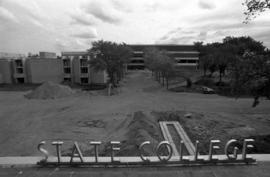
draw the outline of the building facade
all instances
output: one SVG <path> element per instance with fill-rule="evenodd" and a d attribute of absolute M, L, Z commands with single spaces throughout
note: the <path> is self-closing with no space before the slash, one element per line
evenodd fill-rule
<path fill-rule="evenodd" d="M 40 52 L 39 56 L 31 57 L 27 57 L 27 58 L 20 54 L 16 54 L 0 53 L 0 83 L 41 83 L 47 81 L 52 81 L 57 83 L 66 82 L 85 85 L 92 84 L 106 84 L 108 80 L 108 76 L 106 71 L 96 71 L 92 69 L 89 63 L 91 59 L 87 51 L 81 51 L 75 52 L 69 51 L 67 52 L 62 52 L 61 58 L 57 58 L 55 53 L 47 52 Z M 130 61 L 127 65 L 127 69 L 145 69 L 144 56 L 144 51 L 148 48 L 156 48 L 159 50 L 165 50 L 171 57 L 175 59 L 177 67 L 181 69 L 185 68 L 192 69 L 197 69 L 199 61 L 199 52 L 195 50 L 195 45 L 129 45 L 133 51 L 133 55 L 130 59 Z"/>
<path fill-rule="evenodd" d="M 196 50 L 194 45 L 128 45 L 132 48 L 133 52 L 133 55 L 128 64 L 127 68 L 130 69 L 144 69 L 145 65 L 143 55 L 144 57 L 144 51 L 148 48 L 155 48 L 159 50 L 163 50 L 167 52 L 171 57 L 175 59 L 176 63 L 176 65 L 180 68 L 184 68 L 197 69 L 199 60 L 199 52 Z"/>
<path fill-rule="evenodd" d="M 26 70 L 27 82 L 36 84 L 37 83 L 41 83 L 49 81 L 56 83 L 61 83 L 63 80 L 63 71 L 62 73 L 63 64 L 61 59 L 51 58 L 43 58 L 39 57 L 41 58 L 27 58 L 25 62 L 26 68 L 25 66 Z"/>
<path fill-rule="evenodd" d="M 57 83 L 66 82 L 79 84 L 83 85 L 94 84 L 106 84 L 108 79 L 106 71 L 95 71 L 91 68 L 89 64 L 90 56 L 85 50 L 81 52 L 62 52 L 62 56 L 59 58 L 57 58 L 55 53 L 47 52 L 40 52 L 39 56 L 21 57 L 17 57 L 22 55 L 11 56 L 6 53 L 3 54 L 4 57 L 0 58 L 0 83 L 5 83 L 9 84 L 14 83 L 42 83 L 47 81 L 51 81 Z"/>
<path fill-rule="evenodd" d="M 12 77 L 12 68 L 10 60 L 6 59 L 0 59 L 0 83 L 11 84 L 13 82 Z"/>
<path fill-rule="evenodd" d="M 64 66 L 63 65 L 64 75 L 64 80 L 70 82 L 84 85 L 91 84 L 106 84 L 108 79 L 107 74 L 105 71 L 94 71 L 91 67 L 89 63 L 90 59 L 91 59 L 87 51 L 82 51 L 80 52 L 62 52 L 62 58 Z"/>
<path fill-rule="evenodd" d="M 13 82 L 18 83 L 25 83 L 29 82 L 27 80 L 26 71 L 25 62 L 25 58 L 20 58 L 12 60 L 11 61 L 12 66 Z"/>

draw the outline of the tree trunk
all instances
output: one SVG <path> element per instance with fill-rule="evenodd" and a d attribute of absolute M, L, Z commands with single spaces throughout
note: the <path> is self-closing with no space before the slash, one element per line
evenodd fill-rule
<path fill-rule="evenodd" d="M 187 88 L 191 88 L 192 84 L 192 80 L 191 82 L 190 78 L 186 78 L 186 86 Z"/>
<path fill-rule="evenodd" d="M 165 83 L 165 75 L 163 71 L 162 73 L 162 84 L 164 87 Z"/>
<path fill-rule="evenodd" d="M 167 75 L 166 80 L 166 87 L 168 91 L 169 88 L 169 77 Z"/>
<path fill-rule="evenodd" d="M 114 72 L 109 72 L 110 82 L 114 88 L 116 86 L 115 83 L 114 76 Z"/>
<path fill-rule="evenodd" d="M 222 81 L 222 73 L 220 69 L 219 76 L 219 83 L 223 82 Z"/>

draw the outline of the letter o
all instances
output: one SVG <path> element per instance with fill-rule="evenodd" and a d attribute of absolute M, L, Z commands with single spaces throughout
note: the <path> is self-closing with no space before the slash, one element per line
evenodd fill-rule
<path fill-rule="evenodd" d="M 157 145 L 156 150 L 156 154 L 158 157 L 160 161 L 165 161 L 166 162 L 170 160 L 172 156 L 172 147 L 168 141 L 162 141 Z M 162 158 L 159 154 L 160 149 L 162 146 L 163 145 L 169 148 L 169 154 L 166 158 Z"/>

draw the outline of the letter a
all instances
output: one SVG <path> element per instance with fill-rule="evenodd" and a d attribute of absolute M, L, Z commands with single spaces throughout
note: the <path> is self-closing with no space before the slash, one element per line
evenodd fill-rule
<path fill-rule="evenodd" d="M 74 142 L 74 144 L 71 156 L 70 163 L 74 162 L 73 161 L 74 156 L 75 157 L 79 157 L 82 163 L 84 162 L 83 156 L 77 142 Z"/>

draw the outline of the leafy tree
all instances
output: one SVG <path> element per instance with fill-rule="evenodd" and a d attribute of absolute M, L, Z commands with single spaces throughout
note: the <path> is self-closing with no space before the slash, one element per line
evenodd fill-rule
<path fill-rule="evenodd" d="M 208 52 L 208 47 L 203 45 L 203 42 L 199 42 L 201 41 L 197 42 L 194 42 L 194 46 L 197 51 L 199 51 L 199 67 L 203 69 L 203 74 L 204 72 L 203 76 L 205 77 L 208 69 L 209 69 L 209 67 L 211 63 L 211 61 L 208 55 L 211 52 Z"/>
<path fill-rule="evenodd" d="M 246 19 L 245 19 L 244 23 L 248 23 L 248 21 L 252 18 L 250 17 L 254 17 L 255 19 L 256 15 L 257 15 L 268 9 L 270 9 L 270 0 L 244 0 L 246 1 L 242 4 L 247 7 L 247 10 L 243 13 L 246 15 Z"/>
<path fill-rule="evenodd" d="M 246 52 L 243 56 L 238 58 L 237 65 L 235 66 L 232 79 L 233 83 L 233 88 L 236 94 L 237 93 L 241 92 L 244 90 L 249 91 L 247 92 L 251 93 L 254 98 L 253 107 L 257 106 L 259 103 L 259 97 L 264 96 L 265 96 L 270 99 L 270 55 L 256 55 L 255 53 L 251 52 Z"/>
<path fill-rule="evenodd" d="M 113 86 L 116 86 L 116 84 L 121 78 L 125 63 L 127 63 L 132 53 L 132 50 L 125 44 L 124 43 L 120 44 L 108 41 L 98 40 L 100 41 L 95 41 L 92 43 L 92 47 L 93 48 L 89 49 L 89 53 L 91 54 L 90 67 L 94 68 L 97 71 L 102 71 L 106 70 L 110 79 L 110 84 L 111 82 Z"/>
<path fill-rule="evenodd" d="M 206 76 L 206 73 L 210 66 L 211 62 L 210 58 L 208 57 L 210 56 L 205 55 L 203 56 L 201 56 L 199 62 L 199 67 L 201 67 L 203 69 L 204 77 Z"/>
<path fill-rule="evenodd" d="M 210 62 L 209 69 L 210 73 L 209 77 L 213 77 L 212 76 L 215 71 L 217 71 L 217 65 L 215 59 L 215 55 L 210 55 L 208 56 L 210 60 Z"/>
<path fill-rule="evenodd" d="M 172 57 L 170 57 L 166 51 L 161 51 L 156 48 L 146 48 L 144 52 L 145 64 L 147 68 L 154 72 L 158 81 L 161 82 L 161 77 L 162 79 L 162 84 L 164 87 L 165 83 L 165 79 L 166 81 L 166 85 L 168 90 L 169 83 L 169 79 L 174 75 L 174 67 L 176 63 Z"/>
<path fill-rule="evenodd" d="M 237 55 L 242 56 L 247 50 L 253 52 L 254 52 L 257 54 L 261 54 L 265 52 L 265 47 L 264 47 L 262 42 L 254 40 L 254 39 L 248 36 L 237 37 L 233 37 L 229 36 L 223 39 L 223 45 L 227 45 L 230 49 L 229 52 L 235 55 Z"/>
<path fill-rule="evenodd" d="M 219 82 L 221 82 L 224 75 L 227 70 L 232 81 L 231 86 L 232 91 L 236 96 L 245 93 L 251 94 L 254 98 L 253 106 L 255 107 L 259 102 L 259 97 L 264 96 L 270 98 L 270 53 L 268 49 L 266 49 L 262 42 L 256 41 L 252 38 L 248 36 L 238 37 L 234 37 L 228 36 L 223 39 L 222 43 L 214 43 L 203 45 L 200 43 L 196 43 L 197 48 L 199 48 L 200 53 L 200 66 L 204 71 L 204 76 L 206 75 L 206 71 L 209 70 L 210 72 L 210 77 L 215 71 L 219 71 Z M 256 1 L 258 4 L 262 1 Z M 269 4 L 269 1 L 266 2 Z"/>
<path fill-rule="evenodd" d="M 176 63 L 174 59 L 168 55 L 169 54 L 165 51 L 161 51 L 160 53 L 159 60 L 158 62 L 160 71 L 162 73 L 163 83 L 163 87 L 164 85 L 164 78 L 166 81 L 166 86 L 168 90 L 169 84 L 169 78 L 173 76 L 174 74 L 175 67 Z"/>
<path fill-rule="evenodd" d="M 152 74 L 156 68 L 156 63 L 155 61 L 158 56 L 159 52 L 159 50 L 157 48 L 153 47 L 149 47 L 145 49 L 143 53 L 144 53 L 144 57 L 143 55 L 144 59 L 145 67 L 152 71 Z"/>

